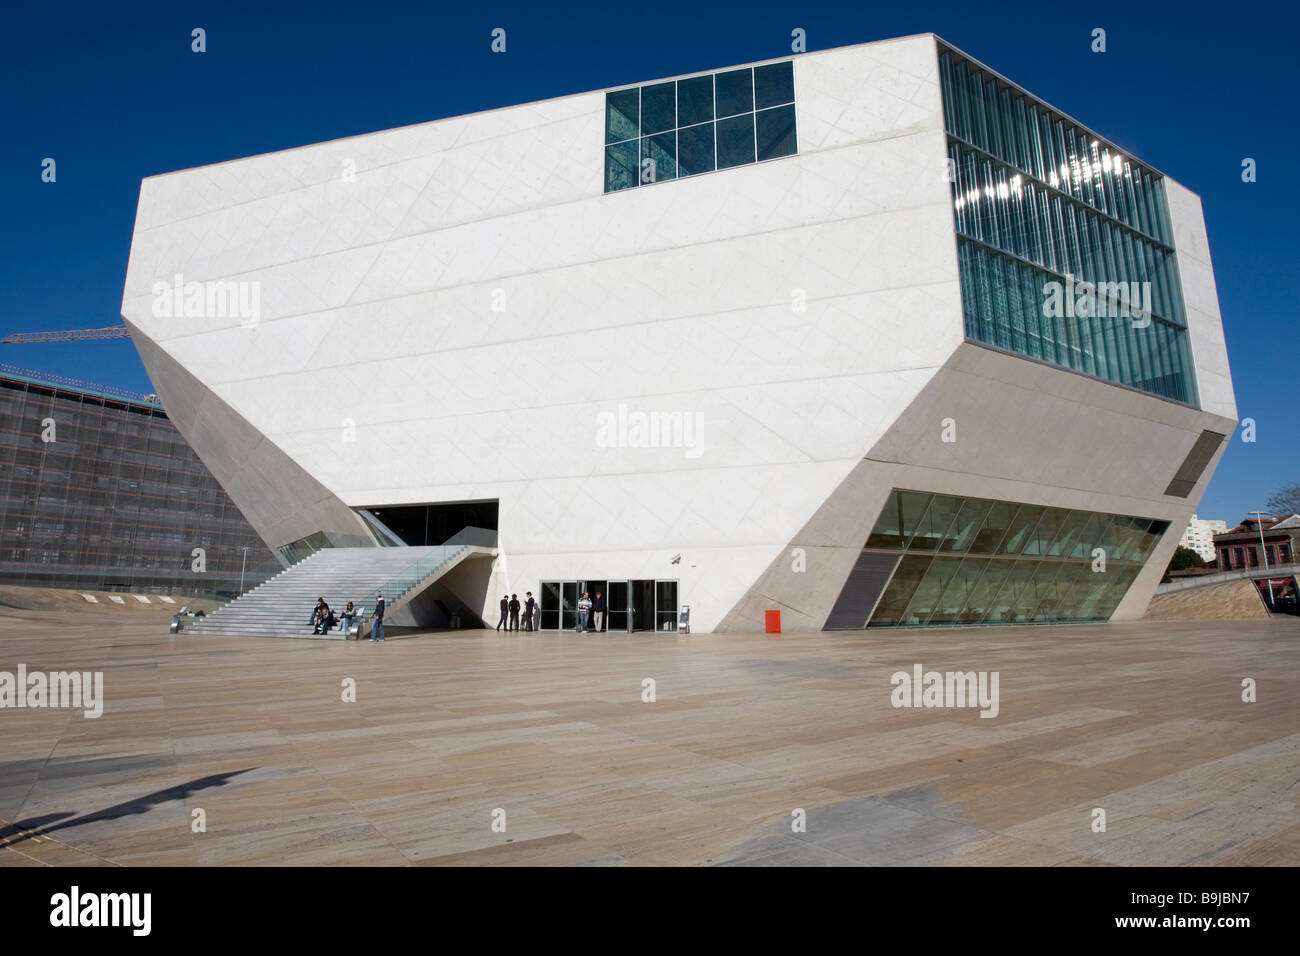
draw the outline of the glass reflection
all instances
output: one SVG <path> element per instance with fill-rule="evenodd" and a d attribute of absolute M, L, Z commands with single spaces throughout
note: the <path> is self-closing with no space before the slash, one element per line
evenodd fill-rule
<path fill-rule="evenodd" d="M 867 541 L 866 551 L 906 551 L 868 626 L 874 627 L 1094 621 L 1108 618 L 1169 526 L 1166 521 L 894 489 L 889 495 Z M 1105 554 L 1104 570 L 1097 568 L 1097 553 Z"/>

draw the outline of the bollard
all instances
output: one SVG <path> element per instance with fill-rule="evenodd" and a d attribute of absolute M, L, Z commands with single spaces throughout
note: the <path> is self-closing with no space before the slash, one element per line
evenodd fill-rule
<path fill-rule="evenodd" d="M 772 610 L 770 609 L 765 611 L 765 615 L 766 633 L 781 633 L 781 614 L 780 610 Z"/>

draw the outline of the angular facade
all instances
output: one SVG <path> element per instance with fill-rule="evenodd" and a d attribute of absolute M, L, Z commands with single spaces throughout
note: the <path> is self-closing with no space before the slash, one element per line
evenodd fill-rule
<path fill-rule="evenodd" d="M 155 398 L 0 365 L 0 584 L 223 598 L 239 594 L 241 583 L 254 586 L 281 567 L 169 420 Z"/>
<path fill-rule="evenodd" d="M 122 312 L 171 417 L 268 544 L 290 558 L 316 547 L 407 542 L 461 512 L 491 515 L 500 554 L 482 592 L 460 596 L 489 619 L 501 592 L 540 595 L 543 627 L 569 627 L 582 589 L 607 595 L 611 628 L 671 630 L 688 605 L 692 630 L 754 630 L 777 608 L 787 629 L 1121 619 L 1140 617 L 1234 426 L 1236 413 L 1200 201 L 1183 187 L 929 34 L 496 110 L 150 178 L 142 186 Z"/>

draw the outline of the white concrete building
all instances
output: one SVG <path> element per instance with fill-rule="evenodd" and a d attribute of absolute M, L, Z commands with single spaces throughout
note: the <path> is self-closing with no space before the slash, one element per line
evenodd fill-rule
<path fill-rule="evenodd" d="M 291 560 L 320 546 L 380 544 L 390 530 L 407 544 L 438 544 L 468 524 L 498 530 L 492 571 L 455 582 L 459 598 L 491 620 L 501 592 L 542 594 L 542 627 L 568 626 L 581 588 L 606 593 L 611 628 L 669 628 L 688 604 L 693 631 L 761 629 L 765 610 L 781 610 L 785 629 L 1139 618 L 1237 420 L 1200 199 L 1183 187 L 934 38 L 923 35 L 484 112 L 153 177 L 143 181 L 121 311 L 171 418 L 267 542 Z"/>
<path fill-rule="evenodd" d="M 1200 519 L 1195 513 L 1191 517 L 1180 541 L 1180 546 L 1196 551 L 1207 562 L 1214 561 L 1216 557 L 1214 534 L 1226 533 L 1228 529 L 1225 520 Z"/>

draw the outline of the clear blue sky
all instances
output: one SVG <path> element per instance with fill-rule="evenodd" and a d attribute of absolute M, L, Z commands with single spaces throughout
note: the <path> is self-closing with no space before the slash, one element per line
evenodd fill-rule
<path fill-rule="evenodd" d="M 1300 483 L 1297 435 L 1297 168 L 1296 72 L 1290 43 L 1299 32 L 1295 8 L 1185 3 L 996 4 L 932 2 L 913 4 L 730 3 L 558 5 L 316 2 L 285 11 L 273 2 L 10 4 L 0 39 L 0 224 L 0 333 L 116 325 L 140 180 L 149 175 L 479 110 L 788 54 L 792 28 L 802 27 L 812 50 L 933 31 L 1188 186 L 1203 198 L 1239 409 L 1259 424 L 1256 444 L 1234 439 L 1198 511 L 1233 523 L 1283 485 Z M 0 361 L 150 392 L 152 388 L 129 340 L 96 343 L 0 346 Z M 207 30 L 208 52 L 190 53 L 190 30 L 199 25 Z M 1257 159 L 1258 182 L 1245 185 L 1239 176 L 1243 157 Z M 490 53 L 490 31 L 507 29 L 507 54 Z M 1107 53 L 1089 51 L 1094 27 L 1107 30 Z M 40 182 L 43 158 L 57 160 L 57 183 Z"/>

